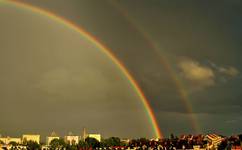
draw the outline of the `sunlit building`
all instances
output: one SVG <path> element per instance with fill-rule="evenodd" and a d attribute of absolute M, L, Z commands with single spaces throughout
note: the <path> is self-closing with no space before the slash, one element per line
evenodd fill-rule
<path fill-rule="evenodd" d="M 220 136 L 215 134 L 209 134 L 205 136 L 205 138 L 208 142 L 207 148 L 209 149 L 214 148 L 215 148 L 215 150 L 222 141 L 224 139 Z"/>
<path fill-rule="evenodd" d="M 1 141 L 5 144 L 8 144 L 12 142 L 19 144 L 21 143 L 21 138 L 17 138 L 7 137 L 1 137 L 0 140 Z"/>
<path fill-rule="evenodd" d="M 71 133 L 69 133 L 69 135 L 64 137 L 65 142 L 71 145 L 78 144 L 79 140 L 79 136 L 74 135 Z"/>
<path fill-rule="evenodd" d="M 199 145 L 194 145 L 193 148 L 193 150 L 207 150 L 205 148 L 201 148 L 201 146 Z"/>
<path fill-rule="evenodd" d="M 127 144 L 130 142 L 130 139 L 121 139 L 121 142 Z"/>
<path fill-rule="evenodd" d="M 88 137 L 93 138 L 100 142 L 101 140 L 101 134 L 88 134 Z"/>
<path fill-rule="evenodd" d="M 151 138 L 150 141 L 157 141 L 155 142 L 159 141 L 159 138 Z"/>
<path fill-rule="evenodd" d="M 35 142 L 39 144 L 40 142 L 40 135 L 23 135 L 22 138 L 22 142 L 24 143 L 30 141 L 31 141 Z"/>

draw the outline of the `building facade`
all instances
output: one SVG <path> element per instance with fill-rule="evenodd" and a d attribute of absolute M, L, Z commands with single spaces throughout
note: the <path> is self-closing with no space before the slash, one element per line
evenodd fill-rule
<path fill-rule="evenodd" d="M 22 142 L 24 143 L 30 141 L 36 142 L 36 143 L 40 144 L 40 135 L 26 135 L 28 134 L 22 136 Z"/>
<path fill-rule="evenodd" d="M 12 142 L 19 144 L 21 144 L 21 138 L 17 138 L 7 137 L 2 137 L 1 139 L 0 137 L 0 142 L 1 140 L 4 144 L 8 144 Z"/>
<path fill-rule="evenodd" d="M 69 135 L 70 136 L 65 136 L 64 141 L 65 139 L 65 142 L 71 145 L 73 145 L 78 144 L 79 140 L 79 136 Z"/>
<path fill-rule="evenodd" d="M 101 134 L 88 134 L 88 137 L 93 138 L 100 142 L 101 142 Z"/>

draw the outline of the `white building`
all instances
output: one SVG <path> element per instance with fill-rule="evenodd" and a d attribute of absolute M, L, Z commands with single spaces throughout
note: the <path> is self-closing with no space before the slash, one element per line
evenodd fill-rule
<path fill-rule="evenodd" d="M 101 134 L 88 134 L 88 137 L 93 138 L 100 142 L 101 142 Z"/>
<path fill-rule="evenodd" d="M 14 142 L 18 144 L 21 144 L 21 138 L 17 138 L 5 137 L 1 137 L 0 140 L 1 141 L 5 144 L 10 144 L 8 143 Z"/>
<path fill-rule="evenodd" d="M 79 142 L 79 136 L 72 135 L 72 133 L 69 133 L 69 135 L 64 137 L 65 142 L 71 145 L 76 144 L 80 143 Z"/>
<path fill-rule="evenodd" d="M 39 144 L 40 142 L 40 135 L 23 135 L 22 138 L 22 142 L 26 142 L 31 141 L 35 142 Z"/>

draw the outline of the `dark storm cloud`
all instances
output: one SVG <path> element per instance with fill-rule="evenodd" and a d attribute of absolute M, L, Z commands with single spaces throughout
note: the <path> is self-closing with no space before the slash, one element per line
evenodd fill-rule
<path fill-rule="evenodd" d="M 240 73 L 242 60 L 240 58 L 242 55 L 241 49 L 242 45 L 241 36 L 242 31 L 241 27 L 242 2 L 237 0 L 231 1 L 227 0 L 221 1 L 194 1 L 190 0 L 186 1 L 150 0 L 128 0 L 116 1 L 120 8 L 126 12 L 130 18 L 128 19 L 108 1 L 90 0 L 73 0 L 69 2 L 62 0 L 55 0 L 42 2 L 37 0 L 23 0 L 35 5 L 49 10 L 74 22 L 83 27 L 89 32 L 94 35 L 106 45 L 111 48 L 114 54 L 122 61 L 138 82 L 148 99 L 154 109 L 161 128 L 167 135 L 171 132 L 176 133 L 186 133 L 191 132 L 190 117 L 178 92 L 174 82 L 165 68 L 159 61 L 160 57 L 154 52 L 141 33 L 137 30 L 136 25 L 145 30 L 153 39 L 160 49 L 160 55 L 167 58 L 174 71 L 176 76 L 183 82 L 189 82 L 189 84 L 182 84 L 189 94 L 188 102 L 192 103 L 194 114 L 196 114 L 202 127 L 207 130 L 217 128 L 216 119 L 220 124 L 227 124 L 224 122 L 232 122 L 238 118 L 235 114 L 241 114 L 241 96 L 240 92 L 242 80 Z M 188 62 L 180 68 L 176 61 L 182 57 L 189 58 L 198 64 L 187 67 Z M 205 75 L 196 79 L 191 75 L 192 69 L 202 71 Z M 224 125 L 220 128 L 222 133 L 228 134 L 236 130 L 226 125 Z M 195 92 L 188 92 L 195 86 L 202 90 L 195 90 Z M 134 26 L 129 22 L 129 19 L 133 20 Z"/>

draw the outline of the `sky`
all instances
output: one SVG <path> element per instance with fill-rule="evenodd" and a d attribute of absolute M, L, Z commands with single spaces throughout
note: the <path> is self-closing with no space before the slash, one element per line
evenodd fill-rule
<path fill-rule="evenodd" d="M 241 132 L 242 115 L 241 88 L 242 78 L 241 74 L 242 54 L 241 48 L 242 20 L 242 2 L 238 0 L 207 1 L 149 0 L 73 0 L 66 1 L 62 0 L 42 1 L 36 0 L 21 0 L 24 2 L 49 11 L 66 19 L 83 28 L 112 50 L 113 54 L 120 60 L 132 75 L 139 85 L 147 98 L 154 112 L 162 133 L 167 137 L 170 133 L 179 134 L 215 133 L 226 135 L 237 134 Z M 116 66 L 92 44 L 79 35 L 48 18 L 6 5 L 0 5 L 1 26 L 0 31 L 1 55 L 0 64 L 2 69 L 1 78 L 1 102 L 0 117 L 3 122 L 0 126 L 0 133 L 13 135 L 28 132 L 36 131 L 46 134 L 51 132 L 50 123 L 57 133 L 65 134 L 68 126 L 74 132 L 80 132 L 84 126 L 93 132 L 99 132 L 107 136 L 115 135 L 125 137 L 152 136 L 151 129 L 140 101 L 135 92 Z M 20 117 L 16 114 L 22 115 L 28 117 Z M 26 126 L 27 122 L 32 127 Z M 182 91 L 186 96 L 182 97 Z M 40 118 L 35 116 L 45 116 Z"/>

